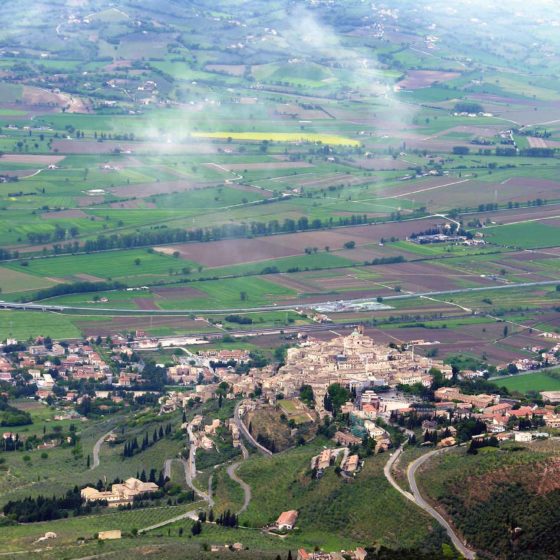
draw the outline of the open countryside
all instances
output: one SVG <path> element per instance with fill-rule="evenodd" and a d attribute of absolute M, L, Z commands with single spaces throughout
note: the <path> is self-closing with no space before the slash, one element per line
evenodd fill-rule
<path fill-rule="evenodd" d="M 560 103 L 558 6 L 545 0 L 503 3 L 387 0 L 383 3 L 318 1 L 90 0 L 25 0 L 0 3 L 0 555 L 8 560 L 30 555 L 38 560 L 128 559 L 365 560 L 560 560 L 558 532 L 560 432 Z"/>

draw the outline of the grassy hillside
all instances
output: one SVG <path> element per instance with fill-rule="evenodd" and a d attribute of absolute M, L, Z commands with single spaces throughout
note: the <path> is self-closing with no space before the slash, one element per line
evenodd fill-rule
<path fill-rule="evenodd" d="M 467 455 L 461 451 L 446 454 L 434 459 L 419 477 L 423 491 L 442 506 L 469 543 L 479 550 L 489 551 L 485 557 L 503 560 L 511 558 L 527 560 L 542 560 L 555 557 L 560 547 L 559 535 L 556 529 L 560 520 L 560 486 L 557 474 L 560 468 L 560 447 L 557 442 L 543 442 L 521 447 L 511 444 L 500 450 L 484 449 L 476 455 Z"/>
<path fill-rule="evenodd" d="M 253 491 L 253 498 L 246 513 L 242 514 L 241 521 L 255 527 L 262 526 L 276 519 L 280 512 L 290 509 L 298 509 L 301 513 L 297 524 L 306 537 L 314 536 L 317 542 L 368 544 L 377 542 L 396 547 L 418 546 L 428 538 L 432 530 L 431 520 L 403 498 L 388 484 L 383 474 L 383 466 L 388 457 L 383 454 L 367 459 L 363 471 L 352 481 L 343 480 L 330 468 L 319 481 L 310 477 L 310 458 L 321 450 L 325 441 L 316 440 L 311 444 L 269 458 L 257 457 L 243 464 L 239 469 L 239 476 L 249 484 Z"/>

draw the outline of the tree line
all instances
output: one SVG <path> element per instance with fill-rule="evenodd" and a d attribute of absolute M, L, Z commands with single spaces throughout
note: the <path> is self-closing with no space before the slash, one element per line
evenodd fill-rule
<path fill-rule="evenodd" d="M 29 497 L 20 500 L 7 502 L 3 508 L 4 515 L 10 519 L 22 523 L 26 523 L 59 519 L 68 517 L 71 513 L 74 515 L 80 515 L 91 511 L 91 507 L 84 504 L 79 488 L 76 486 L 72 489 L 67 491 L 63 497 L 47 497 L 40 495 L 35 498 Z"/>
<path fill-rule="evenodd" d="M 270 235 L 345 226 L 373 223 L 376 220 L 368 218 L 366 214 L 355 214 L 350 216 L 341 216 L 336 220 L 332 217 L 325 220 L 316 219 L 310 220 L 305 216 L 295 220 L 288 217 L 282 221 L 277 220 L 236 224 L 228 223 L 208 228 L 199 228 L 188 230 L 177 228 L 169 228 L 165 225 L 155 226 L 150 230 L 145 230 L 128 233 L 116 233 L 109 235 L 100 234 L 94 239 L 88 239 L 81 245 L 76 241 L 62 244 L 58 243 L 53 245 L 51 254 L 64 254 L 82 252 L 95 252 L 116 249 L 128 249 L 155 245 L 194 242 L 205 242 L 256 236 L 266 236 Z M 0 254 L 0 260 L 16 259 L 20 253 L 3 250 Z"/>
<path fill-rule="evenodd" d="M 171 434 L 172 429 L 171 424 L 167 424 L 164 430 L 163 426 L 159 426 L 159 430 L 155 429 L 150 439 L 148 432 L 145 433 L 141 444 L 138 443 L 138 438 L 136 437 L 129 441 L 125 442 L 122 454 L 124 458 L 129 458 L 144 451 L 166 436 Z"/>

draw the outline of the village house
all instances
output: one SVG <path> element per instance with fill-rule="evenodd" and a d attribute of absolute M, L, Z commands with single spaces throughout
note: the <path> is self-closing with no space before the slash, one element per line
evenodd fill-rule
<path fill-rule="evenodd" d="M 213 419 L 210 425 L 205 425 L 204 428 L 205 433 L 209 435 L 215 435 L 217 430 L 221 425 L 221 421 L 218 419 Z"/>
<path fill-rule="evenodd" d="M 358 468 L 360 463 L 359 456 L 356 454 L 350 455 L 345 459 L 341 465 L 341 471 L 347 475 L 354 475 Z"/>
<path fill-rule="evenodd" d="M 349 447 L 353 445 L 360 445 L 362 442 L 361 438 L 345 432 L 337 431 L 333 437 L 333 439 L 337 444 Z"/>
<path fill-rule="evenodd" d="M 485 394 L 471 395 L 462 394 L 459 388 L 453 387 L 441 387 L 435 391 L 434 395 L 436 400 L 455 401 L 470 404 L 477 408 L 482 409 L 486 408 L 493 403 L 498 404 L 500 399 L 500 395 L 489 395 Z"/>
<path fill-rule="evenodd" d="M 295 510 L 290 510 L 285 512 L 282 512 L 276 521 L 275 526 L 278 530 L 286 530 L 290 531 L 294 528 L 298 517 L 298 512 Z"/>

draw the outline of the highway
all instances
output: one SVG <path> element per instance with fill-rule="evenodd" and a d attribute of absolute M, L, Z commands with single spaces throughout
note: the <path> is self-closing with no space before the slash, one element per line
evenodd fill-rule
<path fill-rule="evenodd" d="M 28 311 L 39 311 L 63 313 L 76 313 L 92 315 L 139 315 L 166 316 L 196 314 L 204 314 L 208 315 L 215 314 L 278 311 L 287 311 L 296 308 L 313 309 L 322 304 L 329 303 L 334 303 L 332 299 L 324 302 L 304 303 L 295 302 L 289 305 L 276 305 L 242 308 L 153 310 L 91 307 L 58 305 L 46 303 L 21 303 L 0 301 L 0 309 L 8 309 Z M 383 297 L 383 303 L 396 300 L 472 293 L 497 290 L 515 289 L 560 284 L 558 280 L 519 283 L 451 290 L 409 293 Z M 346 300 L 334 300 L 346 305 L 374 302 L 374 295 L 370 298 L 365 298 Z"/>

